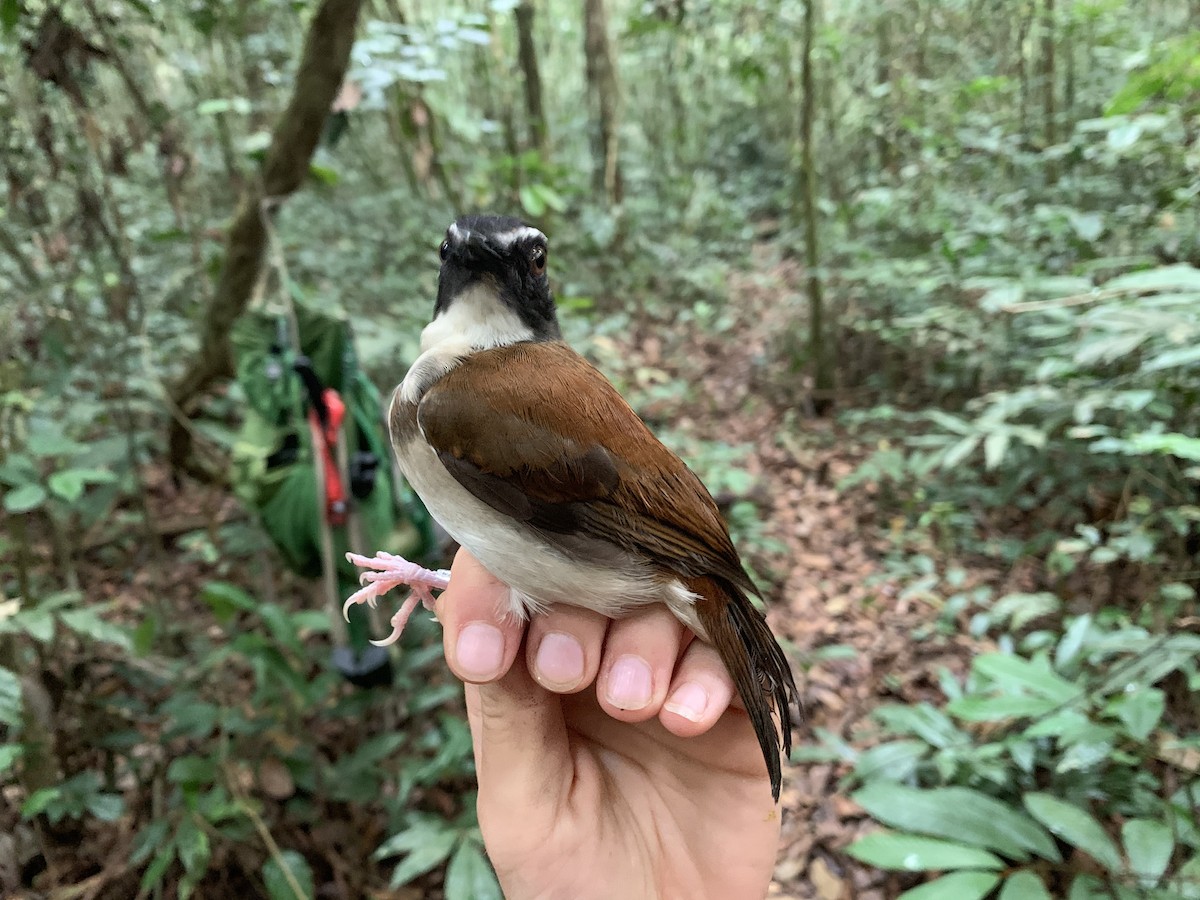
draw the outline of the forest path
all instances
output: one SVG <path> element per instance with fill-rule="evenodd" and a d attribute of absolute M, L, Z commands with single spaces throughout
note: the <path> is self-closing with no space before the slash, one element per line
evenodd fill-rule
<path fill-rule="evenodd" d="M 629 372 L 661 372 L 690 385 L 686 401 L 652 401 L 640 412 L 694 437 L 751 448 L 742 465 L 756 479 L 749 496 L 758 506 L 766 538 L 742 548 L 768 590 L 769 619 L 776 633 L 790 640 L 805 709 L 798 736 L 801 752 L 819 747 L 825 731 L 859 751 L 872 745 L 870 713 L 885 703 L 915 704 L 939 695 L 938 678 L 943 669 L 961 679 L 979 645 L 956 628 L 939 631 L 935 573 L 922 580 L 900 548 L 904 519 L 885 522 L 868 486 L 840 492 L 836 485 L 873 451 L 834 420 L 814 418 L 803 407 L 803 372 L 788 374 L 785 360 L 792 348 L 802 347 L 806 321 L 799 266 L 759 250 L 752 271 L 730 277 L 729 316 L 720 331 L 738 336 L 737 342 L 688 323 L 664 330 L 644 329 L 619 347 Z M 893 897 L 916 881 L 888 876 L 856 864 L 842 850 L 872 825 L 839 782 L 852 768 L 847 761 L 795 763 L 785 778 L 783 846 L 771 897 L 880 900 Z M 919 547 L 941 576 L 963 589 L 1004 580 L 1003 572 L 974 570 L 940 559 L 934 548 Z"/>

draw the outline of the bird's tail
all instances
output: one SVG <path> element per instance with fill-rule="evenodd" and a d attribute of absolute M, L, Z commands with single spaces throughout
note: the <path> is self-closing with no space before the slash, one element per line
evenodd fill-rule
<path fill-rule="evenodd" d="M 799 710 L 799 695 L 789 663 L 761 613 L 754 606 L 741 588 L 721 580 L 706 578 L 700 592 L 709 593 L 705 588 L 717 588 L 728 602 L 717 604 L 697 603 L 697 616 L 730 673 L 745 706 L 764 756 L 774 799 L 779 800 L 782 776 L 780 753 L 790 755 L 793 723 L 792 709 Z M 772 716 L 778 715 L 778 726 Z"/>

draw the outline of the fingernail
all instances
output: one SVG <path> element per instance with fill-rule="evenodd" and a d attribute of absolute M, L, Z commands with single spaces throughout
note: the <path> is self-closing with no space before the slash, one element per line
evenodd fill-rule
<path fill-rule="evenodd" d="M 487 681 L 499 675 L 503 660 L 504 650 L 503 637 L 498 629 L 485 623 L 476 622 L 465 626 L 460 632 L 456 646 L 457 669 L 470 680 Z"/>
<path fill-rule="evenodd" d="M 553 686 L 568 689 L 575 687 L 582 680 L 584 672 L 584 654 L 580 643 L 572 636 L 562 633 L 549 633 L 542 640 L 538 648 L 535 661 L 536 674 L 539 680 Z"/>
<path fill-rule="evenodd" d="M 664 708 L 681 716 L 693 722 L 701 721 L 708 702 L 708 693 L 702 686 L 695 682 L 687 682 L 678 688 L 664 705 Z"/>
<path fill-rule="evenodd" d="M 647 662 L 636 656 L 628 655 L 619 658 L 610 672 L 607 683 L 607 698 L 613 706 L 626 710 L 638 710 L 643 708 L 650 702 L 652 695 L 652 674 Z"/>

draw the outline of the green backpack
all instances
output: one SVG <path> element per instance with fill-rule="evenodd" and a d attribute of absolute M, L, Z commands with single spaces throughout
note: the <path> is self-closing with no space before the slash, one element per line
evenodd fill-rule
<path fill-rule="evenodd" d="M 325 538 L 331 538 L 338 593 L 343 599 L 356 589 L 358 571 L 345 560 L 346 550 L 372 555 L 379 548 L 419 561 L 427 559 L 436 549 L 431 519 L 416 496 L 397 474 L 387 436 L 381 395 L 357 364 L 349 321 L 340 312 L 320 310 L 305 302 L 294 302 L 295 338 L 287 315 L 250 311 L 237 322 L 232 330 L 237 382 L 245 398 L 245 419 L 233 448 L 232 479 L 236 496 L 254 512 L 291 570 L 305 577 L 322 577 Z M 321 407 L 327 389 L 335 391 L 345 409 L 339 445 L 327 445 L 321 460 L 316 457 L 313 443 L 324 435 L 311 424 L 310 411 Z M 342 463 L 336 467 L 344 505 L 318 501 L 319 465 L 325 458 Z M 362 645 L 365 632 L 351 635 L 354 646 Z"/>

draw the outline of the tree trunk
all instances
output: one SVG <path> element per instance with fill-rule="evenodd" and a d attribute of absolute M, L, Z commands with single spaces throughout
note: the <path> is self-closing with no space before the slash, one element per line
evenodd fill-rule
<path fill-rule="evenodd" d="M 890 135 L 892 116 L 896 99 L 891 93 L 883 90 L 885 86 L 890 86 L 891 79 L 892 46 L 890 25 L 891 13 L 882 7 L 876 14 L 876 40 L 877 52 L 875 82 L 879 90 L 877 95 L 881 98 L 881 113 L 874 125 L 880 172 L 891 172 L 894 165 L 893 150 Z"/>
<path fill-rule="evenodd" d="M 524 0 L 515 9 L 518 43 L 518 57 L 524 80 L 525 101 L 528 123 L 530 144 L 545 160 L 548 150 L 548 141 L 546 121 L 543 105 L 543 90 L 534 37 L 534 8 L 531 0 Z"/>
<path fill-rule="evenodd" d="M 311 22 L 288 105 L 276 125 L 262 169 L 260 182 L 248 190 L 227 235 L 224 265 L 202 321 L 199 351 L 169 393 L 175 412 L 169 435 L 170 460 L 176 469 L 186 468 L 191 452 L 191 433 L 182 417 L 190 416 L 197 397 L 217 380 L 233 375 L 233 361 L 228 332 L 245 310 L 257 281 L 266 245 L 263 201 L 279 202 L 302 186 L 332 105 L 344 80 L 362 0 L 322 0 Z"/>
<path fill-rule="evenodd" d="M 1043 95 L 1043 126 L 1045 146 L 1049 148 L 1058 142 L 1057 125 L 1057 114 L 1055 90 L 1055 0 L 1043 0 L 1041 30 L 1040 76 Z M 1046 160 L 1046 177 L 1051 184 L 1057 180 L 1057 166 L 1053 160 Z"/>
<path fill-rule="evenodd" d="M 623 189 L 619 158 L 618 136 L 619 116 L 619 90 L 613 52 L 608 33 L 608 20 L 603 0 L 584 0 L 584 24 L 586 75 L 595 121 L 593 130 L 595 149 L 593 184 L 597 194 L 602 195 L 609 207 L 619 205 L 622 199 Z"/>
<path fill-rule="evenodd" d="M 801 147 L 801 199 L 805 230 L 805 261 L 810 312 L 809 353 L 813 369 L 813 405 L 816 412 L 822 416 L 831 410 L 834 398 L 833 355 L 825 334 L 823 292 L 820 274 L 820 261 L 814 161 L 813 156 L 813 137 L 816 100 L 814 85 L 812 52 L 815 32 L 816 0 L 805 0 L 805 18 L 802 41 L 801 62 L 801 88 L 803 92 L 800 129 Z"/>

